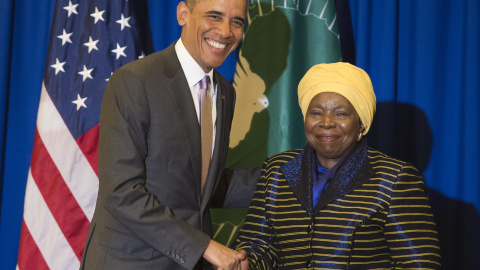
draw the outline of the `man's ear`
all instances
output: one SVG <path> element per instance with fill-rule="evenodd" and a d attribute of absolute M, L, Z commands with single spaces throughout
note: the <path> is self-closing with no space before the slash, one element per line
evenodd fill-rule
<path fill-rule="evenodd" d="M 188 7 L 184 1 L 181 1 L 177 6 L 177 20 L 179 25 L 183 27 L 186 23 L 186 21 L 187 17 L 190 12 L 189 8 Z"/>

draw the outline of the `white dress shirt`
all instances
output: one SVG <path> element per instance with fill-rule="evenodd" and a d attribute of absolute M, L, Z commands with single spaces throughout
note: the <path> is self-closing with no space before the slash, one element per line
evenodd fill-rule
<path fill-rule="evenodd" d="M 216 109 L 217 87 L 213 82 L 213 68 L 210 72 L 206 73 L 203 70 L 199 65 L 188 52 L 180 38 L 175 45 L 175 49 L 178 58 L 186 77 L 192 96 L 195 107 L 197 114 L 197 118 L 200 124 L 200 116 L 199 93 L 199 87 L 198 83 L 205 75 L 209 75 L 210 79 L 210 91 L 212 99 L 212 115 L 213 131 L 212 154 L 215 144 L 215 137 L 217 112 Z"/>

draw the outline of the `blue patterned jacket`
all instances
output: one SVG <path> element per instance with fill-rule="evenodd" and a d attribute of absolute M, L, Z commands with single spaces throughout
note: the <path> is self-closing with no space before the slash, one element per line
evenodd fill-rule
<path fill-rule="evenodd" d="M 308 145 L 303 149 L 289 151 L 267 158 L 262 169 L 262 175 L 258 183 L 243 227 L 235 243 L 236 249 L 245 249 L 249 257 L 250 269 L 426 269 L 440 269 L 440 251 L 437 230 L 425 190 L 426 186 L 418 171 L 410 164 L 388 156 L 367 146 L 365 139 L 360 142 L 352 153 L 328 184 L 315 208 L 312 203 L 311 156 L 312 148 Z"/>

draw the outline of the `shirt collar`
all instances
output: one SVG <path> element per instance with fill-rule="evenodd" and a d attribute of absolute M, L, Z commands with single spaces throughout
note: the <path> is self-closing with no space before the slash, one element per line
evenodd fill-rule
<path fill-rule="evenodd" d="M 175 45 L 175 49 L 180 63 L 185 74 L 188 84 L 190 88 L 194 87 L 205 75 L 210 75 L 210 85 L 213 85 L 213 69 L 209 71 L 211 72 L 205 73 L 200 66 L 193 58 L 187 50 L 184 45 L 180 37 Z M 214 94 L 216 87 L 211 87 Z"/>

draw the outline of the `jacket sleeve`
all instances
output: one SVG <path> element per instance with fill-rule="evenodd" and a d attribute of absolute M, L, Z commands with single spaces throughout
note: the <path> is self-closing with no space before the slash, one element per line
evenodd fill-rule
<path fill-rule="evenodd" d="M 389 247 L 392 260 L 395 264 L 395 269 L 440 269 L 440 250 L 438 236 L 434 219 L 426 192 L 426 187 L 422 178 L 416 168 L 407 163 L 401 169 L 398 175 L 397 180 L 393 187 L 391 203 L 389 208 L 385 230 L 385 234 Z"/>
<path fill-rule="evenodd" d="M 174 212 L 166 206 L 161 204 L 157 197 L 146 188 L 147 171 L 145 165 L 148 149 L 147 139 L 150 122 L 149 102 L 142 81 L 136 76 L 135 72 L 129 69 L 119 69 L 110 79 L 103 98 L 100 122 L 99 173 L 100 180 L 99 203 L 131 234 L 160 253 L 188 269 L 192 269 L 201 257 L 210 240 L 209 236 L 180 218 L 176 218 Z"/>
<path fill-rule="evenodd" d="M 278 257 L 276 249 L 273 245 L 275 238 L 274 228 L 272 228 L 272 223 L 268 218 L 266 206 L 266 202 L 268 194 L 268 182 L 267 171 L 270 171 L 268 164 L 268 161 L 265 161 L 261 170 L 261 176 L 253 196 L 244 225 L 239 234 L 233 246 L 238 250 L 245 249 L 249 259 L 249 265 L 250 269 L 274 269 L 278 264 Z"/>

